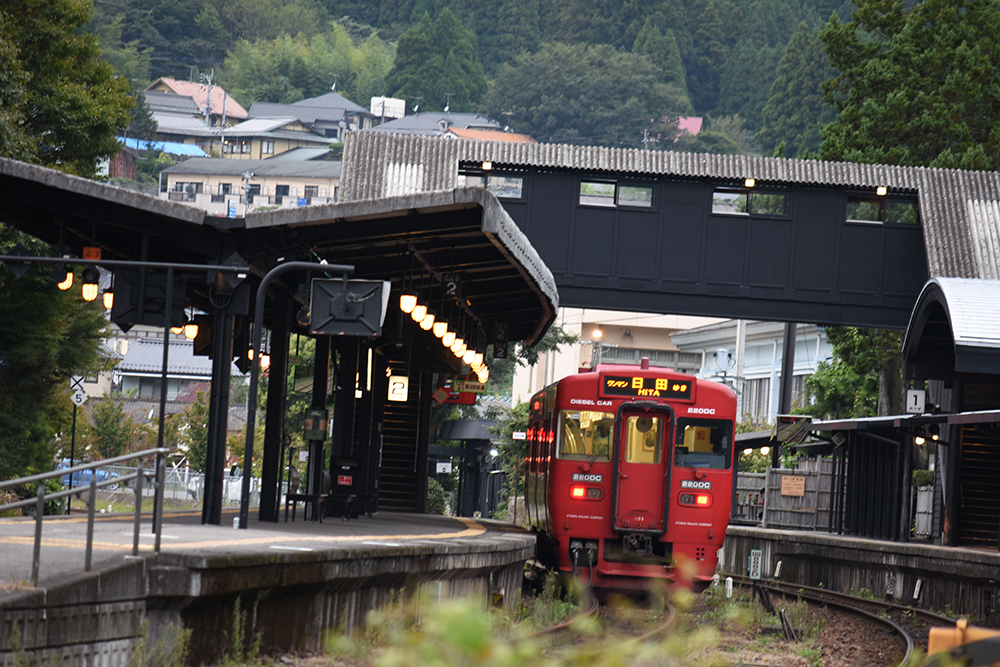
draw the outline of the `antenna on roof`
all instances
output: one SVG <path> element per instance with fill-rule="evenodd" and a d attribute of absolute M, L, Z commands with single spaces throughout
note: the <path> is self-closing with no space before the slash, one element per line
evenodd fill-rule
<path fill-rule="evenodd" d="M 416 97 L 410 98 L 417 102 L 413 107 L 413 111 L 416 115 L 419 111 L 419 103 L 422 99 L 422 97 Z"/>
<path fill-rule="evenodd" d="M 507 121 L 504 127 L 503 131 L 505 132 L 509 132 L 510 130 L 510 118 L 513 114 L 512 110 L 511 111 L 503 112 L 503 115 L 507 116 Z"/>
<path fill-rule="evenodd" d="M 450 113 L 450 97 L 455 95 L 455 93 L 444 93 L 447 99 L 446 104 L 444 108 L 444 112 L 446 113 Z"/>
<path fill-rule="evenodd" d="M 333 75 L 334 79 L 334 82 L 331 88 L 331 91 L 335 92 L 336 89 L 338 73 Z"/>

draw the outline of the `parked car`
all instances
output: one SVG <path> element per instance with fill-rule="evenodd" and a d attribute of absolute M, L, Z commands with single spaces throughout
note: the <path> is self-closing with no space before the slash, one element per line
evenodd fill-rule
<path fill-rule="evenodd" d="M 98 483 L 119 477 L 118 473 L 110 472 L 100 468 L 84 470 L 73 473 L 73 487 L 89 486 L 92 476 L 96 475 L 96 479 Z M 59 462 L 57 469 L 66 469 L 70 468 L 70 459 L 66 458 Z M 70 474 L 62 475 L 61 482 L 67 489 L 70 485 Z M 111 484 L 102 488 L 113 491 L 119 490 L 120 484 Z M 73 461 L 73 468 L 87 462 L 81 461 Z"/>

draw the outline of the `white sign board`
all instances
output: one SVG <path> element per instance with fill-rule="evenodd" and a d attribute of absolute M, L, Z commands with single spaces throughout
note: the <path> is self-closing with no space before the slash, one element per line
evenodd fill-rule
<path fill-rule="evenodd" d="M 909 414 L 922 414 L 925 412 L 926 398 L 926 391 L 922 389 L 908 389 L 906 393 L 906 406 L 905 411 Z"/>
<path fill-rule="evenodd" d="M 450 474 L 452 471 L 452 462 L 440 462 L 436 462 L 436 474 Z"/>
<path fill-rule="evenodd" d="M 74 392 L 70 399 L 73 404 L 78 407 L 82 406 L 87 400 L 88 396 L 85 392 L 79 390 Z"/>
<path fill-rule="evenodd" d="M 750 553 L 748 566 L 749 572 L 749 578 L 756 581 L 762 579 L 763 551 L 760 549 L 751 549 Z"/>
<path fill-rule="evenodd" d="M 382 97 L 372 97 L 370 107 L 371 113 L 382 118 L 391 119 L 402 118 L 405 114 L 405 100 L 396 98 Z"/>
<path fill-rule="evenodd" d="M 401 376 L 393 375 L 389 377 L 388 386 L 388 395 L 387 397 L 389 401 L 406 402 L 408 397 L 408 376 Z"/>
<path fill-rule="evenodd" d="M 513 431 L 512 434 L 512 439 L 516 441 L 519 440 L 526 440 L 526 431 Z"/>

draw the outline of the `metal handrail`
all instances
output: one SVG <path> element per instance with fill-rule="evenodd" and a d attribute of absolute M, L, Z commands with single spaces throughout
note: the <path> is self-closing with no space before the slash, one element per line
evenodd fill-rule
<path fill-rule="evenodd" d="M 142 508 L 142 489 L 147 474 L 144 467 L 144 459 L 152 455 L 156 457 L 153 523 L 155 537 L 154 552 L 160 552 L 161 540 L 164 483 L 165 477 L 165 457 L 171 450 L 167 448 L 153 448 L 136 453 L 8 481 L 0 481 L 0 489 L 38 482 L 38 497 L 0 505 L 0 511 L 36 505 L 35 518 L 36 527 L 32 568 L 32 583 L 37 586 L 45 501 L 73 496 L 81 497 L 88 490 L 88 520 L 85 568 L 88 572 L 92 569 L 93 535 L 97 489 L 135 480 L 135 495 L 136 499 L 132 556 L 137 556 Z M 69 474 L 71 482 L 75 473 L 137 459 L 139 463 L 134 473 L 97 482 L 97 474 L 92 474 L 88 486 L 75 488 L 46 495 L 44 481 Z"/>

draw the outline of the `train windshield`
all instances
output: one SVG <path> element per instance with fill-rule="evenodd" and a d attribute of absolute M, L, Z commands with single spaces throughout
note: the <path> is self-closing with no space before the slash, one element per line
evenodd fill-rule
<path fill-rule="evenodd" d="M 678 419 L 675 448 L 675 465 L 680 466 L 709 468 L 714 469 L 728 469 L 731 461 L 732 437 L 732 423 L 725 420 L 701 419 L 683 419 Z"/>
<path fill-rule="evenodd" d="M 611 445 L 615 419 L 614 414 L 594 411 L 585 411 L 565 410 L 560 412 L 557 458 L 577 460 L 609 461 L 611 456 Z"/>

